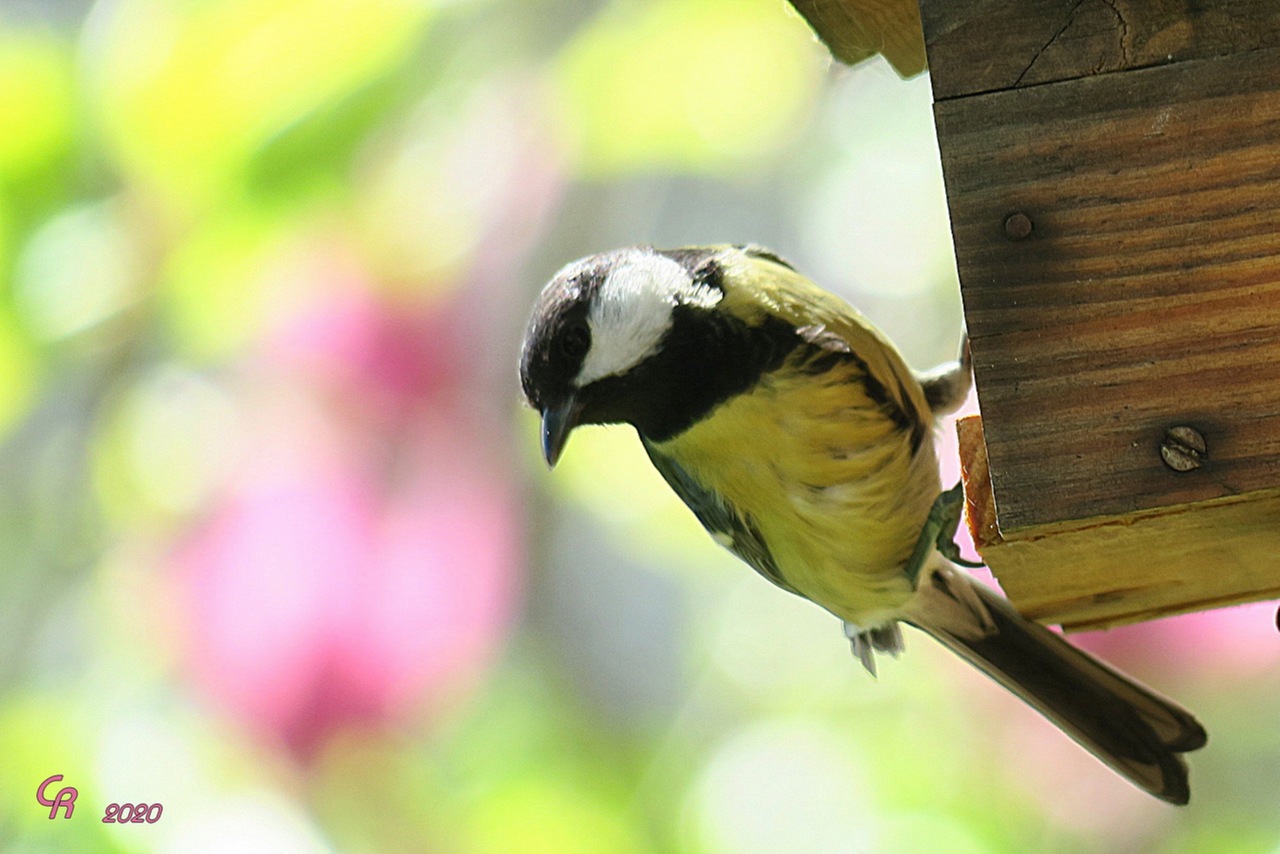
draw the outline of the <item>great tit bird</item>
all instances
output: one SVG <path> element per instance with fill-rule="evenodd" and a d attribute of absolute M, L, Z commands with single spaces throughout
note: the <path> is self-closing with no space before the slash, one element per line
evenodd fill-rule
<path fill-rule="evenodd" d="M 903 648 L 899 622 L 917 627 L 1005 686 L 1117 772 L 1154 796 L 1179 805 L 1189 801 L 1187 768 L 1181 754 L 1206 744 L 1206 732 L 1190 713 L 1067 643 L 1062 637 L 1020 616 L 1007 601 L 931 549 L 920 568 L 907 565 L 941 488 L 933 436 L 935 419 L 961 404 L 971 383 L 967 358 L 927 374 L 914 374 L 892 344 L 848 303 L 814 285 L 778 256 L 752 246 L 714 246 L 661 250 L 639 246 L 587 257 L 562 269 L 538 296 L 523 345 L 520 370 L 524 395 L 541 416 L 543 453 L 554 467 L 572 430 L 583 424 L 633 424 L 653 464 L 715 540 L 777 586 L 822 606 L 843 621 L 855 653 L 874 675 L 874 652 L 897 654 Z"/>

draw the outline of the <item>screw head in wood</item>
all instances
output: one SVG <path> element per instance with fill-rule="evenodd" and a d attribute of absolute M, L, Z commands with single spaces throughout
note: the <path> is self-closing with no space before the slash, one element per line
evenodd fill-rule
<path fill-rule="evenodd" d="M 1004 228 L 1007 238 L 1015 241 L 1025 239 L 1033 232 L 1033 223 L 1025 213 L 1015 212 L 1007 217 L 1004 222 Z"/>
<path fill-rule="evenodd" d="M 1207 457 L 1207 447 L 1203 435 L 1194 428 L 1184 425 L 1178 425 L 1168 429 L 1160 446 L 1161 457 L 1167 467 L 1177 472 L 1186 472 L 1199 468 Z"/>

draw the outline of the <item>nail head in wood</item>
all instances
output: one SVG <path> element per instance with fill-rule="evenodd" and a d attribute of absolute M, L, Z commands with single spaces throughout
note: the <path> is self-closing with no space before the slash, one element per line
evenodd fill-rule
<path fill-rule="evenodd" d="M 1031 233 L 1033 229 L 1033 223 L 1027 215 L 1021 212 L 1015 212 L 1007 217 L 1004 223 L 1004 227 L 1006 235 L 1010 240 L 1021 240 L 1027 238 Z"/>
<path fill-rule="evenodd" d="M 1168 428 L 1160 447 L 1161 456 L 1166 466 L 1175 471 L 1184 472 L 1199 468 L 1207 457 L 1207 448 L 1203 435 L 1194 428 L 1184 425 Z"/>

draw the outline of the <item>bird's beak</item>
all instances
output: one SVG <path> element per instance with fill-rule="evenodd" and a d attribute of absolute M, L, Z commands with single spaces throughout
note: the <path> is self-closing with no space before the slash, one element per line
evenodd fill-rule
<path fill-rule="evenodd" d="M 577 426 L 580 408 L 575 397 L 571 395 L 559 405 L 546 407 L 542 412 L 542 446 L 544 457 L 549 466 L 554 467 L 558 460 L 572 430 Z"/>

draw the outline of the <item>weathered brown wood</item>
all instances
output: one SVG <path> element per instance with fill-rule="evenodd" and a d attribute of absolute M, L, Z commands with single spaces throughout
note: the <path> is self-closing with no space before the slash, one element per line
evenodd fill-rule
<path fill-rule="evenodd" d="M 957 423 L 970 529 L 980 553 L 1016 607 L 1028 617 L 1072 631 L 1094 629 L 1260 599 L 1280 597 L 1280 579 L 1275 548 L 1280 530 L 1280 490 L 1230 497 L 1202 504 L 1172 508 L 1049 531 L 1013 542 L 1002 539 L 996 521 L 996 508 L 987 469 L 982 418 L 972 416 Z"/>
<path fill-rule="evenodd" d="M 1270 0 L 994 0 L 920 0 L 935 98 L 941 100 L 978 93 L 1025 87 L 1107 73 L 1280 46 L 1280 3 Z"/>
<path fill-rule="evenodd" d="M 902 77 L 915 76 L 926 69 L 926 55 L 917 0 L 791 0 L 792 4 L 816 32 L 837 60 L 852 65 L 881 53 Z"/>
<path fill-rule="evenodd" d="M 1168 507 L 1280 487 L 1280 49 L 1236 55 L 938 102 L 935 111 L 961 282 L 1001 528 L 1007 540 L 1047 525 Z M 1207 461 L 1196 471 L 1174 472 L 1162 463 L 1159 447 L 1167 428 L 1186 424 L 1201 430 L 1208 444 Z M 1022 240 L 1004 226 L 1011 213 L 1028 217 L 1032 231 Z"/>

